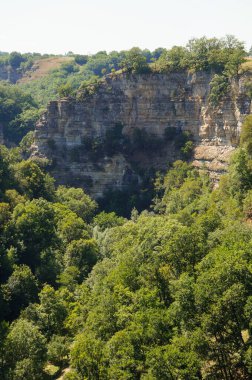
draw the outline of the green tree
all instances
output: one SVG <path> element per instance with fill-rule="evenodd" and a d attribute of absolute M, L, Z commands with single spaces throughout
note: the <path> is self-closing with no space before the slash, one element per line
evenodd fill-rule
<path fill-rule="evenodd" d="M 68 188 L 64 186 L 59 186 L 56 192 L 56 196 L 58 201 L 66 206 L 80 217 L 86 221 L 89 221 L 97 207 L 97 203 L 93 200 L 85 193 L 83 189 L 77 188 Z"/>
<path fill-rule="evenodd" d="M 12 320 L 18 317 L 21 310 L 25 308 L 28 304 L 37 300 L 38 286 L 37 281 L 35 277 L 32 273 L 29 267 L 25 265 L 15 266 L 13 272 L 9 278 L 6 284 L 2 286 L 3 291 L 5 299 L 8 301 L 8 305 L 10 310 L 10 317 Z"/>
<path fill-rule="evenodd" d="M 96 242 L 92 239 L 88 240 L 81 239 L 77 240 L 71 242 L 67 247 L 65 255 L 64 260 L 66 267 L 74 266 L 80 270 L 81 275 L 81 279 L 85 278 L 91 270 L 97 261 L 98 249 Z"/>
<path fill-rule="evenodd" d="M 32 271 L 35 271 L 36 267 L 41 263 L 41 254 L 49 248 L 57 247 L 58 241 L 56 234 L 55 212 L 51 204 L 41 198 L 26 202 L 25 204 L 18 204 L 15 208 L 12 215 L 12 219 L 9 225 L 8 230 L 11 236 L 12 243 L 16 244 L 18 248 L 18 262 L 29 265 Z"/>
<path fill-rule="evenodd" d="M 25 59 L 22 55 L 21 53 L 15 52 L 11 52 L 9 56 L 9 63 L 12 68 L 16 69 L 20 67 L 21 63 L 25 61 Z"/>
<path fill-rule="evenodd" d="M 42 379 L 43 375 L 43 368 L 46 357 L 46 340 L 37 327 L 28 321 L 20 319 L 13 323 L 7 336 L 5 345 L 6 353 L 6 360 L 8 367 L 7 378 L 10 378 L 14 380 L 27 380 Z"/>
<path fill-rule="evenodd" d="M 94 225 L 100 226 L 99 227 L 101 231 L 103 231 L 108 228 L 111 228 L 117 226 L 123 225 L 126 221 L 126 219 L 122 217 L 118 216 L 117 216 L 115 212 L 105 213 L 107 212 L 102 211 L 102 212 L 95 216 L 93 220 Z"/>
<path fill-rule="evenodd" d="M 152 378 L 160 380 L 163 379 L 171 380 L 176 379 L 181 379 L 185 380 L 189 379 L 196 380 L 200 378 L 201 361 L 199 357 L 196 352 L 192 349 L 189 338 L 184 337 L 180 337 L 174 339 L 170 345 L 155 348 L 151 350 L 148 356 L 149 368 L 150 366 L 148 373 L 150 377 L 146 376 L 146 379 L 150 379 Z"/>
<path fill-rule="evenodd" d="M 33 99 L 31 95 L 25 92 L 17 85 L 12 85 L 4 82 L 0 84 L 0 116 L 1 122 L 3 126 L 4 137 L 10 141 L 15 143 L 19 143 L 22 138 L 29 130 L 34 129 L 35 123 L 40 113 L 38 110 L 38 107 L 36 103 Z"/>
<path fill-rule="evenodd" d="M 59 203 L 54 203 L 53 207 L 55 211 L 55 218 L 56 224 L 57 234 L 64 246 L 69 243 L 73 240 L 78 240 L 82 238 L 88 239 L 90 237 L 90 233 L 88 229 L 88 226 L 83 219 L 77 216 L 75 212 L 71 211 L 68 207 L 64 205 Z"/>
<path fill-rule="evenodd" d="M 251 158 L 252 154 L 252 115 L 250 115 L 246 117 L 243 123 L 240 138 L 240 144 L 246 151 L 249 155 Z"/>
<path fill-rule="evenodd" d="M 54 335 L 63 335 L 64 331 L 64 321 L 67 315 L 66 307 L 58 292 L 50 285 L 45 285 L 39 294 L 40 303 L 35 305 L 31 305 L 27 309 L 23 315 L 38 325 L 43 333 L 48 339 Z"/>
<path fill-rule="evenodd" d="M 147 63 L 146 57 L 145 57 L 140 49 L 136 47 L 133 48 L 127 52 L 125 58 L 122 60 L 121 65 L 122 68 L 129 72 L 138 73 L 145 73 L 150 72 L 150 69 Z"/>
<path fill-rule="evenodd" d="M 47 174 L 44 173 L 41 169 L 35 162 L 30 160 L 26 161 L 22 161 L 15 165 L 15 178 L 18 183 L 21 192 L 27 195 L 30 199 L 35 198 L 43 197 L 47 199 L 52 199 L 54 195 L 54 179 Z"/>
<path fill-rule="evenodd" d="M 69 342 L 68 342 L 66 337 L 63 336 L 53 335 L 47 347 L 48 353 L 48 357 L 49 361 L 56 365 L 61 366 L 63 366 L 67 361 L 69 353 Z"/>
<path fill-rule="evenodd" d="M 88 60 L 88 56 L 86 55 L 82 55 L 76 54 L 78 55 L 75 55 L 74 59 L 76 63 L 80 65 L 84 65 L 86 64 Z"/>
<path fill-rule="evenodd" d="M 84 333 L 77 336 L 75 340 L 74 344 L 71 350 L 71 362 L 74 368 L 76 368 L 77 373 L 83 378 L 86 377 L 91 380 L 95 380 L 100 378 L 101 371 L 99 365 L 101 361 L 102 355 L 102 348 L 103 346 L 102 342 L 89 333 Z"/>

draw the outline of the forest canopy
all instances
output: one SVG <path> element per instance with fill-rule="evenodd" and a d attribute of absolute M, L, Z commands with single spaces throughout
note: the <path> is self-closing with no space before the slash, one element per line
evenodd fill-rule
<path fill-rule="evenodd" d="M 207 174 L 182 161 L 177 161 L 167 173 L 156 180 L 156 192 L 151 208 L 140 213 L 135 208 L 128 219 L 98 210 L 97 205 L 82 189 L 55 187 L 53 179 L 45 173 L 42 162 L 22 159 L 17 147 L 9 150 L 2 146 L 0 151 L 1 191 L 0 216 L 0 276 L 1 280 L 0 295 L 0 377 L 9 380 L 53 379 L 64 367 L 71 366 L 71 371 L 65 374 L 64 379 L 248 379 L 252 376 L 251 335 L 252 259 L 251 255 L 252 233 L 251 229 L 252 201 L 251 150 L 251 117 L 248 117 L 243 126 L 241 144 L 233 156 L 228 173 L 222 177 L 218 188 L 214 188 Z"/>

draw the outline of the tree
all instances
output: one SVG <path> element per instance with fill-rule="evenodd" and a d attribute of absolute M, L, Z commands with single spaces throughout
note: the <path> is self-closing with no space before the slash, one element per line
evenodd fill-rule
<path fill-rule="evenodd" d="M 79 269 L 81 274 L 82 281 L 88 274 L 97 261 L 98 249 L 97 244 L 94 239 L 87 240 L 81 239 L 79 240 L 75 240 L 70 243 L 67 247 L 65 255 L 64 260 L 66 267 L 70 267 L 73 266 Z"/>
<path fill-rule="evenodd" d="M 238 148 L 232 157 L 229 169 L 229 188 L 230 194 L 240 202 L 241 202 L 245 195 L 246 191 L 252 188 L 252 180 L 251 163 L 248 154 L 244 148 Z"/>
<path fill-rule="evenodd" d="M 29 130 L 34 129 L 35 123 L 40 113 L 38 110 L 38 106 L 30 94 L 25 93 L 18 85 L 13 85 L 6 83 L 0 83 L 0 117 L 3 128 L 4 137 L 10 141 L 18 144 L 22 138 Z"/>
<path fill-rule="evenodd" d="M 15 165 L 15 178 L 18 183 L 21 192 L 27 195 L 30 199 L 35 198 L 43 197 L 46 199 L 52 199 L 54 195 L 54 179 L 47 174 L 46 175 L 34 161 L 28 160 L 26 161 L 22 161 Z"/>
<path fill-rule="evenodd" d="M 9 278 L 6 284 L 2 286 L 4 297 L 8 303 L 10 311 L 9 316 L 12 321 L 19 316 L 20 311 L 30 304 L 29 303 L 37 301 L 38 285 L 37 281 L 35 277 L 32 273 L 29 267 L 25 265 L 15 266 L 13 272 Z"/>
<path fill-rule="evenodd" d="M 79 188 L 70 188 L 63 186 L 59 186 L 56 192 L 56 196 L 58 201 L 66 206 L 84 220 L 89 221 L 97 207 L 97 203 L 93 200 L 85 193 L 83 189 Z"/>
<path fill-rule="evenodd" d="M 12 171 L 10 166 L 9 157 L 8 151 L 6 147 L 0 145 L 0 194 L 3 194 L 6 189 L 13 184 L 13 176 Z"/>
<path fill-rule="evenodd" d="M 71 362 L 73 366 L 76 370 L 78 374 L 91 380 L 95 380 L 100 378 L 101 372 L 99 366 L 101 360 L 102 354 L 102 347 L 103 345 L 101 340 L 95 338 L 95 336 L 88 333 L 84 333 L 77 336 L 75 340 L 74 344 L 71 350 Z"/>
<path fill-rule="evenodd" d="M 21 63 L 25 61 L 25 58 L 22 56 L 23 55 L 17 52 L 11 52 L 9 56 L 9 63 L 12 68 L 16 69 L 20 67 Z"/>
<path fill-rule="evenodd" d="M 240 145 L 245 148 L 250 157 L 252 157 L 252 115 L 248 115 L 245 119 L 242 125 L 241 135 L 240 136 Z"/>
<path fill-rule="evenodd" d="M 69 97 L 73 95 L 74 94 L 74 90 L 70 83 L 65 83 L 67 84 L 62 84 L 58 89 L 58 93 L 61 98 L 65 97 Z"/>
<path fill-rule="evenodd" d="M 46 357 L 46 340 L 37 327 L 30 322 L 29 321 L 20 319 L 13 323 L 7 336 L 5 345 L 6 349 L 6 361 L 8 365 L 8 369 L 7 372 L 10 379 L 17 380 L 27 380 L 42 379 L 43 369 Z"/>
<path fill-rule="evenodd" d="M 88 60 L 89 57 L 86 55 L 82 55 L 76 54 L 78 55 L 75 55 L 74 59 L 77 64 L 82 65 L 86 64 Z"/>
<path fill-rule="evenodd" d="M 55 216 L 57 232 L 58 237 L 61 239 L 64 246 L 69 243 L 73 240 L 77 240 L 82 238 L 86 238 L 86 239 L 90 238 L 90 231 L 88 230 L 88 226 L 83 219 L 79 217 L 65 205 L 56 202 L 53 206 L 55 211 Z"/>
<path fill-rule="evenodd" d="M 172 49 L 168 50 L 164 50 L 157 62 L 157 69 L 162 72 L 163 71 L 173 72 L 182 71 L 186 69 L 187 67 L 187 63 L 186 59 L 188 54 L 187 49 L 179 46 L 174 46 Z"/>
<path fill-rule="evenodd" d="M 209 100 L 210 104 L 214 106 L 214 107 L 218 106 L 223 97 L 226 95 L 229 88 L 229 81 L 227 76 L 223 74 L 215 74 L 212 79 L 210 83 L 210 87 Z"/>
<path fill-rule="evenodd" d="M 148 65 L 145 57 L 140 49 L 136 47 L 133 48 L 127 52 L 125 58 L 122 60 L 121 65 L 122 68 L 129 72 L 138 73 L 145 73 L 150 72 L 150 69 Z"/>
<path fill-rule="evenodd" d="M 56 365 L 63 366 L 67 361 L 68 356 L 69 352 L 69 342 L 68 342 L 66 337 L 65 336 L 53 335 L 47 347 L 48 351 L 48 357 L 49 361 Z"/>
<path fill-rule="evenodd" d="M 173 379 L 192 380 L 196 380 L 200 378 L 201 361 L 198 355 L 191 346 L 191 343 L 189 339 L 185 337 L 174 338 L 170 345 L 163 346 L 152 349 L 149 353 L 147 358 L 149 366 L 150 367 L 148 373 L 150 376 L 149 378 L 173 380 Z"/>
<path fill-rule="evenodd" d="M 9 324 L 6 321 L 2 320 L 2 314 L 0 317 L 0 375 L 3 380 L 6 372 L 6 367 L 5 354 L 6 356 L 5 347 L 5 343 L 6 337 L 8 333 L 9 328 Z M 0 299 L 0 306 L 2 306 L 1 301 Z M 1 298 L 1 294 L 0 296 Z"/>
<path fill-rule="evenodd" d="M 93 220 L 94 225 L 98 225 L 101 231 L 103 231 L 108 228 L 111 228 L 116 226 L 123 225 L 126 221 L 126 219 L 122 217 L 118 216 L 117 216 L 115 212 L 105 213 L 107 212 L 103 211 L 102 212 L 95 216 Z"/>
<path fill-rule="evenodd" d="M 12 219 L 9 225 L 9 234 L 11 234 L 12 242 L 18 246 L 18 259 L 19 263 L 29 265 L 33 273 L 38 265 L 39 266 L 41 262 L 41 254 L 48 249 L 57 247 L 58 241 L 56 234 L 55 212 L 51 204 L 43 199 L 42 198 L 29 201 L 24 204 L 18 204 L 15 208 L 12 215 Z"/>
<path fill-rule="evenodd" d="M 49 285 L 45 285 L 39 294 L 40 304 L 36 304 L 33 311 L 30 315 L 39 326 L 44 335 L 48 338 L 52 337 L 54 335 L 63 335 L 64 329 L 64 321 L 67 314 L 65 305 L 57 292 Z M 28 311 L 28 316 L 29 318 L 29 309 Z"/>
<path fill-rule="evenodd" d="M 26 109 L 23 109 L 22 112 L 17 115 L 9 124 L 9 129 L 12 133 L 12 139 L 17 143 L 19 143 L 26 134 L 30 131 L 34 131 L 36 123 L 41 115 L 41 111 L 39 109 L 35 108 L 30 108 Z"/>
<path fill-rule="evenodd" d="M 248 263 L 251 259 L 251 254 L 247 255 L 249 247 L 242 241 L 236 240 L 236 246 L 232 248 L 221 246 L 209 253 L 198 266 L 199 274 L 196 282 L 195 291 L 195 297 L 196 307 L 200 316 L 200 323 L 203 331 L 208 338 L 209 344 L 208 357 L 216 362 L 211 372 L 224 379 L 230 379 L 230 376 L 237 378 L 239 370 L 242 376 L 246 376 L 247 369 L 242 355 L 245 345 L 242 334 L 242 331 L 248 327 L 244 311 L 249 292 L 252 275 L 248 267 Z"/>
<path fill-rule="evenodd" d="M 251 219 L 252 217 L 252 190 L 249 190 L 247 193 L 245 198 L 243 202 L 243 209 L 245 214 L 247 218 Z"/>

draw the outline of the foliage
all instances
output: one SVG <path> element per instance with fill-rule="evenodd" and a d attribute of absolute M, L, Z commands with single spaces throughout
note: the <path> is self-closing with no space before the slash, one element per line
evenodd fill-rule
<path fill-rule="evenodd" d="M 122 217 L 118 216 L 117 216 L 115 212 L 113 212 L 107 213 L 103 211 L 94 217 L 93 221 L 94 225 L 99 226 L 100 230 L 103 231 L 107 229 L 107 228 L 111 228 L 117 226 L 123 225 L 126 221 L 126 219 Z"/>
<path fill-rule="evenodd" d="M 59 202 L 65 205 L 83 219 L 89 221 L 95 211 L 97 207 L 96 202 L 89 197 L 82 189 L 70 188 L 63 186 L 59 186 L 56 192 L 56 196 Z"/>
<path fill-rule="evenodd" d="M 18 184 L 19 189 L 21 193 L 25 193 L 30 199 L 35 198 L 43 197 L 46 199 L 52 199 L 54 192 L 54 182 L 53 178 L 43 172 L 39 166 L 34 162 L 29 160 L 27 161 L 22 161 L 16 164 L 14 168 L 15 172 L 15 178 Z"/>
<path fill-rule="evenodd" d="M 252 115 L 248 115 L 250 116 L 247 116 L 243 124 L 241 133 L 240 138 L 240 145 L 245 148 L 249 155 L 252 156 Z"/>
<path fill-rule="evenodd" d="M 4 128 L 3 130 L 5 138 L 6 138 L 13 142 L 18 143 L 27 132 L 34 129 L 36 120 L 39 118 L 40 114 L 36 102 L 32 98 L 32 96 L 20 89 L 18 85 L 11 85 L 6 83 L 0 82 L 0 118 Z"/>
<path fill-rule="evenodd" d="M 21 63 L 25 61 L 24 57 L 20 53 L 16 52 L 11 52 L 13 53 L 10 53 L 8 61 L 11 67 L 16 69 L 20 67 Z"/>
<path fill-rule="evenodd" d="M 37 298 L 38 288 L 37 281 L 35 277 L 32 273 L 29 267 L 25 265 L 19 266 L 14 266 L 14 270 L 8 279 L 7 283 L 2 286 L 4 297 L 8 303 L 10 311 L 10 318 L 14 319 L 18 317 L 20 310 L 28 306 L 30 302 L 35 302 Z"/>
<path fill-rule="evenodd" d="M 225 95 L 226 95 L 229 88 L 229 84 L 228 77 L 222 74 L 215 74 L 213 78 L 210 83 L 210 88 L 209 101 L 211 105 L 216 106 L 217 106 Z"/>
<path fill-rule="evenodd" d="M 252 290 L 251 218 L 252 214 L 251 116 L 243 122 L 240 146 L 233 155 L 227 174 L 222 177 L 218 188 L 214 188 L 207 174 L 184 161 L 176 161 L 165 174 L 148 174 L 146 181 L 123 192 L 108 191 L 97 215 L 97 203 L 81 189 L 60 186 L 55 188 L 54 181 L 45 171 L 46 162 L 25 160 L 20 155 L 29 155 L 30 133 L 22 142 L 20 148 L 0 147 L 0 378 L 8 380 L 35 380 L 56 376 L 61 369 L 71 366 L 71 370 L 63 375 L 65 379 L 79 380 L 84 379 L 214 379 L 218 380 L 247 379 L 251 378 Z M 217 74 L 212 81 L 212 96 L 216 105 L 222 99 L 218 96 L 225 88 L 223 83 L 236 73 L 243 54 L 243 46 L 231 36 L 224 40 L 208 39 L 192 40 L 186 48 L 175 47 L 169 51 L 159 49 L 153 52 L 138 49 L 128 52 L 101 52 L 89 57 L 83 65 L 72 63 L 50 74 L 61 85 L 71 78 L 76 89 L 81 78 L 94 74 L 101 75 L 118 68 L 123 59 L 130 72 L 143 72 L 150 61 L 152 70 L 207 70 Z M 22 120 L 32 120 L 37 109 L 35 104 L 14 86 L 2 84 L 0 89 L 3 122 L 8 130 L 14 120 L 18 120 L 16 132 Z M 105 151 L 112 155 L 126 145 L 129 152 L 134 153 L 134 149 L 160 148 L 160 141 L 145 134 L 143 130 L 136 131 L 129 142 L 124 140 L 122 124 L 115 123 L 105 137 Z M 186 159 L 193 148 L 191 137 L 186 131 L 177 132 L 168 126 L 163 140 L 179 148 Z M 153 196 L 152 208 L 146 210 L 151 192 Z M 3 54 L 1 62 L 8 62 L 9 54 Z M 146 209 L 139 213 L 133 206 Z M 47 369 L 54 364 L 54 372 Z M 128 218 L 117 216 L 124 213 Z"/>
<path fill-rule="evenodd" d="M 8 366 L 7 375 L 9 379 L 22 380 L 33 380 L 34 378 L 41 379 L 42 371 L 46 356 L 46 340 L 35 325 L 28 321 L 20 319 L 11 326 L 9 334 L 7 336 L 5 345 L 6 349 L 6 365 Z"/>
<path fill-rule="evenodd" d="M 125 58 L 122 60 L 121 65 L 122 68 L 131 73 L 137 73 L 139 74 L 148 73 L 150 70 L 149 66 L 148 66 L 146 57 L 144 56 L 139 48 L 135 47 L 134 47 L 126 53 Z"/>
<path fill-rule="evenodd" d="M 82 65 L 86 64 L 88 60 L 88 56 L 86 55 L 75 55 L 74 59 L 77 64 Z"/>
<path fill-rule="evenodd" d="M 191 39 L 187 44 L 186 48 L 175 46 L 171 49 L 167 51 L 164 51 L 156 63 L 156 70 L 161 71 L 181 71 L 188 69 L 194 72 L 199 71 L 212 71 L 217 74 L 225 73 L 229 78 L 237 74 L 240 66 L 244 61 L 246 54 L 244 47 L 244 44 L 239 41 L 233 36 L 227 35 L 224 39 L 211 38 L 209 39 L 205 37 Z"/>

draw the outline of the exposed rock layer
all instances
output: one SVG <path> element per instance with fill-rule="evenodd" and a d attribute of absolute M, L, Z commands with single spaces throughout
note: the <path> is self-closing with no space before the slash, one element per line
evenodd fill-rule
<path fill-rule="evenodd" d="M 195 142 L 194 164 L 200 167 L 204 164 L 211 171 L 213 176 L 224 171 L 230 153 L 238 143 L 241 124 L 244 116 L 252 112 L 251 101 L 246 94 L 244 87 L 246 76 L 242 76 L 232 82 L 232 89 L 217 108 L 213 108 L 209 105 L 208 98 L 212 74 L 202 72 L 193 74 L 183 73 L 130 75 L 124 74 L 108 76 L 91 94 L 85 95 L 78 100 L 64 99 L 50 103 L 46 112 L 37 125 L 35 133 L 34 155 L 47 156 L 52 162 L 52 171 L 58 183 L 85 187 L 96 197 L 101 196 L 107 188 L 123 189 L 133 182 L 141 181 L 141 176 L 146 168 L 163 169 L 175 159 L 179 158 L 180 154 L 172 141 L 166 141 L 165 138 L 168 128 L 178 131 L 191 131 Z M 140 151 L 128 151 L 123 149 L 110 156 L 103 154 L 95 158 L 90 158 L 86 143 L 91 139 L 93 143 L 99 141 L 105 141 L 108 131 L 119 125 L 123 126 L 122 133 L 125 138 L 131 139 L 136 129 L 144 130 L 149 137 L 164 142 L 152 149 L 144 149 Z"/>

